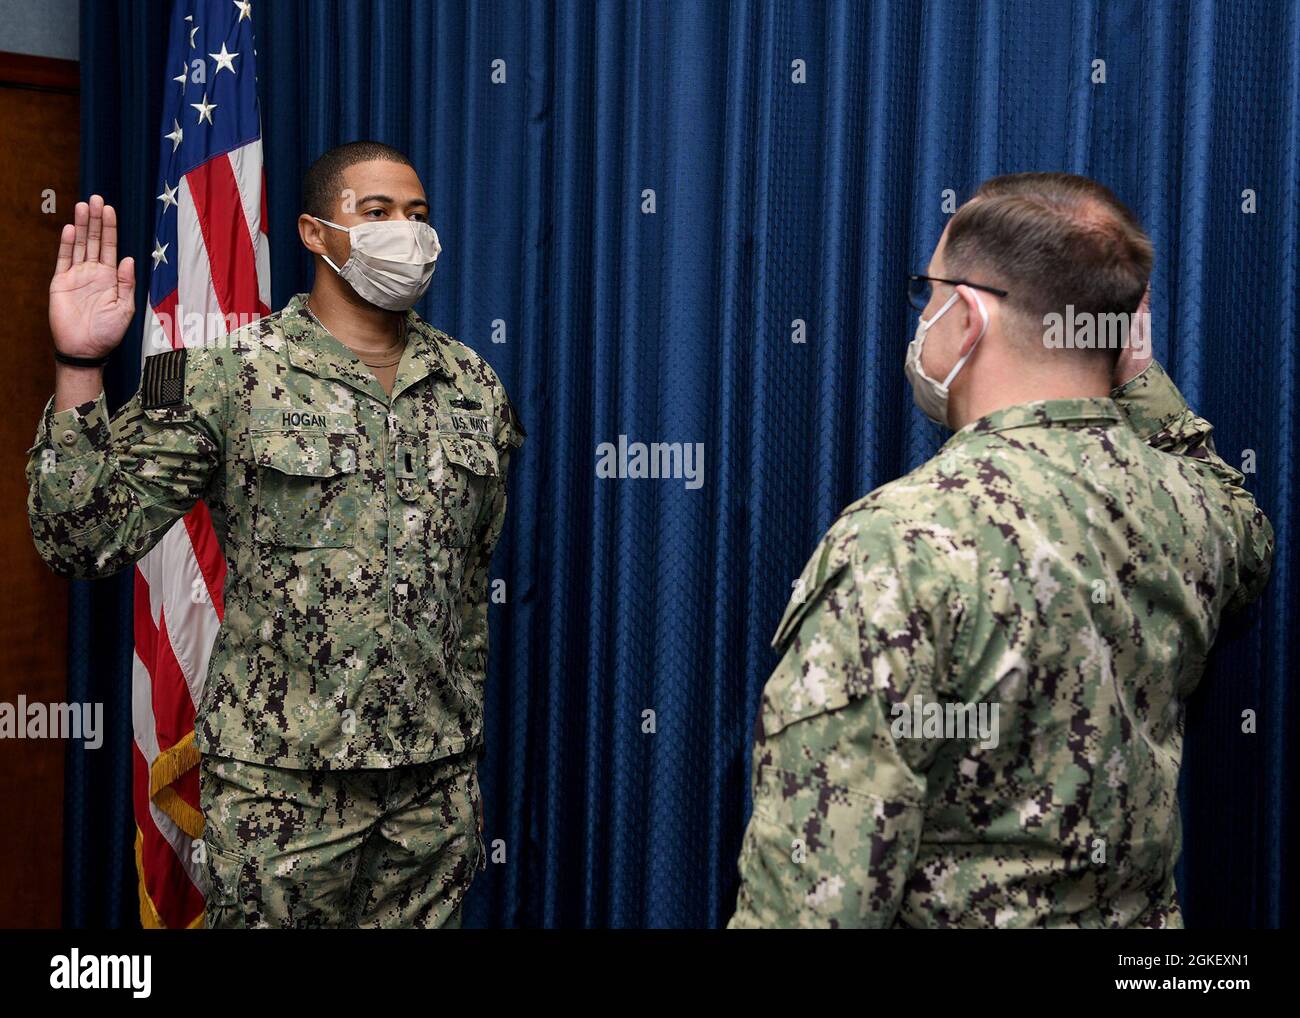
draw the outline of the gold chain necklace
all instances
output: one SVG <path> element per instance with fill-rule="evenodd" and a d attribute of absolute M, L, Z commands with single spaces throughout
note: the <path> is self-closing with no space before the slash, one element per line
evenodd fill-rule
<path fill-rule="evenodd" d="M 349 347 L 368 367 L 390 367 L 399 363 L 405 348 L 407 335 L 407 322 L 403 316 L 398 336 L 391 347 L 376 354 L 378 360 L 370 360 L 362 353 Z M 304 306 L 314 320 L 324 328 L 323 324 L 310 307 L 309 298 L 304 300 Z"/>

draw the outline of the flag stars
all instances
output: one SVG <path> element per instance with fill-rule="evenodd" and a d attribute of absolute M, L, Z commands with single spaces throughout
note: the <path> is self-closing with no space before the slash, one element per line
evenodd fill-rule
<path fill-rule="evenodd" d="M 196 48 L 195 40 L 195 36 L 199 30 L 199 26 L 194 26 L 189 30 L 190 32 L 189 45 L 191 49 Z"/>
<path fill-rule="evenodd" d="M 237 22 L 247 19 L 251 20 L 251 3 L 246 0 L 234 0 L 234 4 L 240 11 Z"/>
<path fill-rule="evenodd" d="M 155 247 L 152 253 L 153 266 L 155 270 L 160 263 L 165 263 L 168 261 L 165 256 L 165 253 L 170 244 L 162 244 L 156 238 L 155 243 Z"/>
<path fill-rule="evenodd" d="M 173 151 L 175 152 L 181 143 L 183 136 L 183 132 L 181 127 L 176 119 L 173 119 L 173 132 L 163 136 L 173 141 Z"/>
<path fill-rule="evenodd" d="M 183 62 L 181 71 L 179 75 L 171 80 L 181 84 L 183 86 L 186 84 L 188 68 L 187 67 Z"/>
<path fill-rule="evenodd" d="M 164 203 L 164 213 L 170 207 L 174 207 L 178 205 L 178 198 L 177 198 L 179 186 L 171 187 L 164 182 L 164 190 L 162 194 L 155 197 Z"/>
<path fill-rule="evenodd" d="M 216 68 L 213 73 L 214 77 L 222 68 L 230 70 L 232 74 L 236 73 L 233 64 L 233 59 L 239 55 L 239 52 L 229 53 L 224 41 L 220 53 L 210 53 L 209 55 L 216 63 Z"/>
<path fill-rule="evenodd" d="M 199 103 L 189 104 L 191 107 L 196 109 L 198 118 L 196 123 L 202 123 L 205 119 L 209 124 L 213 124 L 212 115 L 212 110 L 218 107 L 216 104 L 209 104 L 207 100 L 207 95 L 205 90 L 203 100 Z"/>

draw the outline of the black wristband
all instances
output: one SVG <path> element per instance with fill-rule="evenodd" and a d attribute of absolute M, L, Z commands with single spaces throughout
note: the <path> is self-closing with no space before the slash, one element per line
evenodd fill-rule
<path fill-rule="evenodd" d="M 91 367 L 102 366 L 108 361 L 109 357 L 105 356 L 100 358 L 86 358 L 63 354 L 59 350 L 55 349 L 54 354 L 56 361 L 66 364 L 82 367 Z"/>

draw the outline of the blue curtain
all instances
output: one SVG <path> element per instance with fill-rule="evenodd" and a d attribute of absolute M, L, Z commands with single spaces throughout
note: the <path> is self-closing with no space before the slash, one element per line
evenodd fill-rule
<path fill-rule="evenodd" d="M 1222 632 L 1210 674 L 1190 705 L 1183 782 L 1185 845 L 1179 880 L 1189 926 L 1278 925 L 1295 920 L 1296 880 L 1281 865 L 1295 843 L 1294 647 L 1286 621 L 1297 613 L 1293 543 L 1300 112 L 1300 12 L 1292 2 L 1097 3 L 507 2 L 279 2 L 254 4 L 269 193 L 275 306 L 310 285 L 310 263 L 295 234 L 301 171 L 325 147 L 362 136 L 407 150 L 422 173 L 444 250 L 422 314 L 481 352 L 503 377 L 529 435 L 513 467 L 509 524 L 494 566 L 508 600 L 492 607 L 487 756 L 482 768 L 489 839 L 502 839 L 507 855 L 475 883 L 466 919 L 473 926 L 715 926 L 735 903 L 735 862 L 748 809 L 749 747 L 759 693 L 775 661 L 768 642 L 801 566 L 842 505 L 924 461 L 943 437 L 913 409 L 901 366 L 911 327 L 903 276 L 925 262 L 946 220 L 945 204 L 997 172 L 1054 168 L 1103 180 L 1135 209 L 1155 239 L 1155 348 L 1192 404 L 1217 425 L 1218 451 L 1236 465 L 1254 451 L 1248 483 L 1274 522 L 1280 548 L 1265 601 Z M 68 772 L 66 920 L 79 926 L 133 922 L 129 782 L 129 585 L 77 584 L 70 697 L 107 700 L 120 746 L 89 764 L 74 748 Z M 126 254 L 148 254 L 166 14 L 162 2 L 83 3 L 83 189 L 106 192 L 126 219 Z M 596 445 L 626 440 L 704 444 L 704 482 L 597 479 Z M 125 400 L 138 377 L 136 330 L 111 378 L 111 402 Z M 1241 734 L 1243 710 L 1257 712 L 1258 733 Z"/>

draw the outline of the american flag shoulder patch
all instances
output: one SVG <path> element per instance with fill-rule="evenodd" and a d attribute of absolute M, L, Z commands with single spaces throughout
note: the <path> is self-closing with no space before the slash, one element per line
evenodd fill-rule
<path fill-rule="evenodd" d="M 176 405 L 183 403 L 185 366 L 187 349 L 185 347 L 146 357 L 141 385 L 141 408 L 153 409 Z"/>

